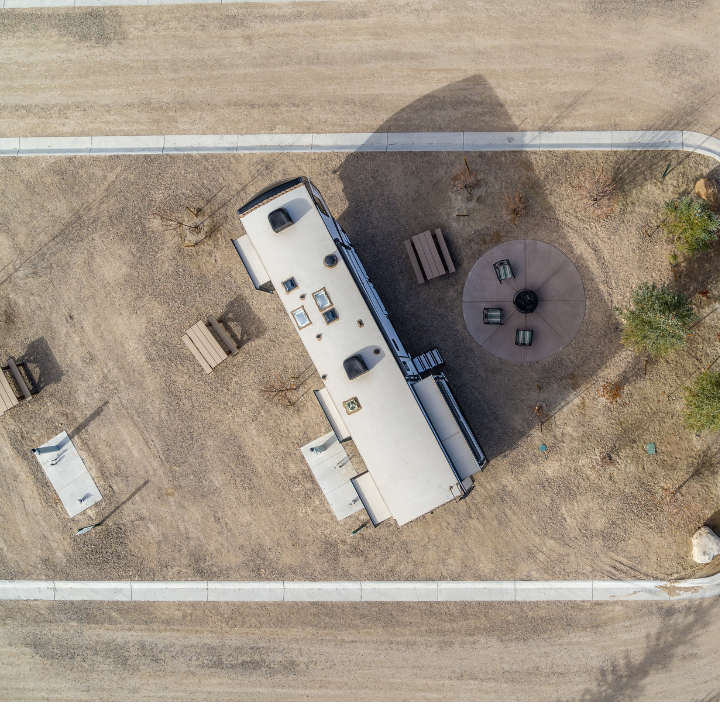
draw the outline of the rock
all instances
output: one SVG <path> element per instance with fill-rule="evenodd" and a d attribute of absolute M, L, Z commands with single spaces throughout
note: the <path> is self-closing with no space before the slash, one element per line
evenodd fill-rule
<path fill-rule="evenodd" d="M 709 528 L 703 525 L 694 535 L 692 539 L 693 551 L 692 550 L 693 559 L 700 564 L 705 564 L 710 562 L 716 555 L 720 554 L 720 538 Z"/>
<path fill-rule="evenodd" d="M 717 181 L 707 178 L 703 178 L 697 182 L 694 189 L 696 194 L 702 199 L 707 201 L 714 210 L 720 209 L 720 185 Z"/>

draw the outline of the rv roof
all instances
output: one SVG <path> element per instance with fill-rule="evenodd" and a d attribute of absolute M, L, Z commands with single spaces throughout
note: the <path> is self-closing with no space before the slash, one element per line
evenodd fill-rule
<path fill-rule="evenodd" d="M 248 212 L 257 206 L 262 205 L 264 201 L 281 193 L 288 189 L 296 186 L 302 184 L 302 177 L 299 177 L 282 180 L 267 186 L 261 190 L 242 207 L 238 209 L 237 214 L 241 217 Z"/>
<path fill-rule="evenodd" d="M 457 479 L 351 274 L 343 260 L 305 185 L 301 185 L 246 213 L 242 222 L 288 314 L 324 382 L 330 397 L 341 414 L 353 439 L 389 510 L 400 526 L 453 499 L 450 487 L 456 485 Z M 267 214 L 281 207 L 287 210 L 294 224 L 277 233 L 271 229 Z M 359 354 L 369 370 L 351 380 L 342 365 L 345 360 Z M 339 318 L 328 324 L 323 317 L 323 310 L 313 297 L 323 289 Z M 302 308 L 310 322 L 301 329 L 291 313 Z M 336 254 L 340 261 L 331 269 L 322 262 L 328 254 Z M 348 413 L 343 403 L 357 397 L 359 409 Z M 298 286 L 286 293 L 282 283 L 292 277 Z"/>

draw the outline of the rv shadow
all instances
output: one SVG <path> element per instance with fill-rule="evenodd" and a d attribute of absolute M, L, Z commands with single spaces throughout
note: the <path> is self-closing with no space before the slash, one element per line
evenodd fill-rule
<path fill-rule="evenodd" d="M 415 356 L 437 346 L 445 361 L 443 370 L 478 439 L 490 459 L 509 450 L 538 423 L 535 407 L 542 407 L 546 416 L 556 411 L 622 349 L 617 334 L 607 330 L 619 327 L 618 320 L 600 291 L 590 267 L 576 243 L 554 213 L 541 178 L 535 172 L 531 153 L 477 153 L 416 152 L 391 154 L 351 153 L 338 169 L 348 206 L 340 218 L 408 351 Z M 556 245 L 572 259 L 581 274 L 586 294 L 586 310 L 583 325 L 573 341 L 557 355 L 536 363 L 518 364 L 500 359 L 481 348 L 468 331 L 463 320 L 462 297 L 464 283 L 475 262 L 495 244 L 524 236 Z M 513 131 L 518 129 L 488 82 L 480 74 L 441 88 L 406 107 L 377 128 L 377 132 L 463 131 Z M 458 272 L 418 285 L 402 242 L 416 233 L 441 227 Z M 467 218 L 458 216 L 449 192 L 451 174 L 464 167 L 463 157 L 481 180 L 480 192 Z M 505 192 L 524 191 L 530 199 L 528 217 L 517 223 L 487 221 Z M 513 178 L 506 187 L 498 187 L 498 177 Z"/>

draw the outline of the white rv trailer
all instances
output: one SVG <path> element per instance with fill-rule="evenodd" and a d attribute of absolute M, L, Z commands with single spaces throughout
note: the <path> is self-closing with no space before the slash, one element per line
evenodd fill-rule
<path fill-rule="evenodd" d="M 305 177 L 297 177 L 268 186 L 237 211 L 247 235 L 233 242 L 257 290 L 276 291 L 325 385 L 325 392 L 318 397 L 337 435 L 337 424 L 344 425 L 340 442 L 350 435 L 368 470 L 352 481 L 374 525 L 391 515 L 400 526 L 466 493 L 472 488 L 472 476 L 488 462 L 441 373 L 422 377 L 388 319 L 388 314 L 344 231 L 332 216 L 318 189 Z"/>

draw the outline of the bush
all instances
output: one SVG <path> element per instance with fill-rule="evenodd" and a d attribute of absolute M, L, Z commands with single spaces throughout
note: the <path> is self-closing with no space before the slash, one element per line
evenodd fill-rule
<path fill-rule="evenodd" d="M 675 238 L 677 251 L 687 257 L 691 257 L 709 249 L 717 234 L 720 229 L 720 221 L 712 212 L 708 203 L 703 199 L 694 200 L 691 196 L 687 195 L 678 200 L 671 200 L 665 203 L 664 208 L 665 215 L 661 223 L 665 230 L 666 234 Z"/>
<path fill-rule="evenodd" d="M 618 196 L 618 184 L 603 166 L 595 168 L 587 168 L 579 172 L 572 183 L 575 202 L 579 210 L 597 218 L 606 218 L 612 214 L 617 206 Z"/>
<path fill-rule="evenodd" d="M 691 385 L 683 389 L 685 406 L 683 414 L 686 427 L 691 430 L 698 433 L 704 430 L 720 431 L 720 373 L 705 371 L 699 375 Z"/>
<path fill-rule="evenodd" d="M 692 324 L 698 320 L 686 296 L 675 293 L 666 287 L 645 283 L 633 291 L 632 307 L 628 309 L 616 309 L 625 323 L 621 339 L 624 344 L 638 353 L 645 351 L 656 357 L 662 358 L 671 352 L 685 346 L 688 333 Z"/>
<path fill-rule="evenodd" d="M 513 225 L 515 225 L 518 218 L 523 215 L 527 207 L 527 199 L 525 195 L 519 191 L 513 194 L 504 193 L 503 200 L 504 207 L 508 214 Z"/>
<path fill-rule="evenodd" d="M 466 167 L 454 174 L 451 179 L 450 186 L 450 191 L 455 194 L 462 195 L 466 195 L 469 200 L 472 196 L 472 191 L 481 185 L 481 183 L 476 174 L 472 172 L 466 162 Z"/>

